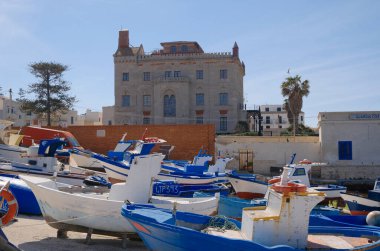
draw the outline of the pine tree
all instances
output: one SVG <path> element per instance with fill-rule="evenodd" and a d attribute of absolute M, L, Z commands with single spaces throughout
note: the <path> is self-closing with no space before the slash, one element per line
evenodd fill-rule
<path fill-rule="evenodd" d="M 34 98 L 28 98 L 25 91 L 22 89 L 19 90 L 19 98 L 17 99 L 21 104 L 20 108 L 24 112 L 30 112 L 36 114 L 40 117 L 47 116 L 47 125 L 51 127 L 51 116 L 59 112 L 64 112 L 72 108 L 76 100 L 75 96 L 70 96 L 68 92 L 71 90 L 70 84 L 62 78 L 64 72 L 68 70 L 68 66 L 53 62 L 37 62 L 29 65 L 30 73 L 34 75 L 39 81 L 28 85 L 27 94 L 34 94 Z"/>

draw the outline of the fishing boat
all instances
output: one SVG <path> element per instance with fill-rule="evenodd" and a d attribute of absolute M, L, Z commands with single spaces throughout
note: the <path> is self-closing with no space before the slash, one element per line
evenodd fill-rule
<path fill-rule="evenodd" d="M 336 199 L 341 197 L 341 193 L 347 192 L 347 187 L 333 184 L 323 185 L 311 185 L 310 182 L 309 176 L 312 166 L 318 166 L 325 165 L 322 163 L 314 163 L 308 160 L 304 159 L 297 164 L 293 164 L 287 165 L 291 168 L 289 172 L 290 172 L 289 177 L 294 182 L 301 183 L 318 191 L 324 192 L 326 195 L 326 199 Z M 269 180 L 269 183 L 274 183 L 278 181 L 279 177 Z"/>
<path fill-rule="evenodd" d="M 81 167 L 87 169 L 99 171 L 105 171 L 101 162 L 91 156 L 96 153 L 89 150 L 85 150 L 81 148 L 74 148 L 70 150 L 70 166 L 77 167 Z M 107 153 L 107 157 L 108 157 L 114 160 L 122 161 L 124 156 L 125 151 L 126 151 L 136 142 L 132 140 L 125 140 L 127 133 L 125 133 L 116 145 L 114 150 Z"/>
<path fill-rule="evenodd" d="M 89 175 L 95 175 L 106 176 L 104 174 L 86 170 L 76 170 L 76 172 L 71 172 L 70 168 L 57 160 L 56 156 L 57 150 L 61 149 L 66 143 L 66 140 L 55 138 L 51 139 L 41 140 L 39 145 L 35 145 L 28 147 L 26 153 L 21 153 L 18 159 L 13 160 L 9 163 L 4 163 L 0 165 L 0 173 L 15 175 L 21 174 L 22 173 L 34 176 L 45 177 L 52 177 L 53 173 L 57 173 L 56 180 L 62 182 L 74 185 L 82 185 L 83 180 Z"/>
<path fill-rule="evenodd" d="M 30 188 L 16 175 L 0 174 L 0 188 L 4 186 L 9 182 L 9 191 L 11 191 L 15 198 L 18 203 L 18 212 L 22 214 L 35 215 L 41 215 L 41 211 L 34 195 Z"/>
<path fill-rule="evenodd" d="M 152 179 L 161 170 L 161 162 L 165 156 L 159 153 L 154 154 L 135 156 L 132 161 L 127 179 L 128 182 L 113 184 L 109 190 L 107 187 L 80 187 L 59 183 L 48 179 L 26 176 L 20 176 L 32 190 L 36 197 L 46 222 L 51 226 L 61 231 L 73 231 L 98 233 L 125 237 L 127 234 L 135 232 L 131 225 L 120 214 L 120 209 L 123 203 L 127 201 L 142 203 L 151 203 L 158 207 L 210 215 L 216 212 L 218 200 L 217 197 L 197 198 L 164 197 L 160 196 L 151 196 L 152 190 Z"/>
<path fill-rule="evenodd" d="M 338 249 L 349 250 L 378 250 L 380 246 L 380 228 L 371 226 L 359 225 L 332 220 L 324 216 L 309 216 L 312 208 L 325 198 L 324 193 L 308 188 L 302 184 L 292 183 L 287 175 L 288 171 L 284 171 L 280 182 L 273 184 L 269 189 L 267 206 L 248 208 L 243 209 L 243 216 L 241 224 L 237 221 L 221 217 L 211 217 L 177 211 L 172 211 L 155 208 L 149 205 L 133 204 L 127 204 L 123 205 L 121 213 L 131 224 L 149 249 L 154 250 L 192 250 L 196 249 L 209 250 L 245 250 L 266 251 L 315 250 L 334 250 Z M 319 219 L 314 221 L 314 217 Z"/>
<path fill-rule="evenodd" d="M 247 199 L 260 198 L 264 197 L 268 187 L 268 178 L 264 176 L 256 174 L 245 174 L 237 173 L 236 171 L 232 171 L 232 172 L 228 174 L 228 179 L 235 191 L 236 195 L 240 198 Z"/>
<path fill-rule="evenodd" d="M 135 157 L 143 155 L 149 154 L 155 145 L 165 143 L 165 140 L 155 137 L 143 137 L 143 139 L 133 141 L 133 146 L 129 147 L 125 152 L 122 160 L 115 160 L 109 157 L 99 154 L 92 154 L 92 157 L 98 160 L 102 164 L 106 171 L 109 180 L 113 183 L 124 182 L 128 176 L 131 164 Z M 196 156 L 194 160 L 194 164 L 186 164 L 183 168 L 174 164 L 165 164 L 161 166 L 161 172 L 156 175 L 156 179 L 163 180 L 171 180 L 183 184 L 210 184 L 219 179 L 215 174 L 199 172 L 199 168 L 203 167 L 209 158 L 209 156 Z"/>
<path fill-rule="evenodd" d="M 366 215 L 370 213 L 372 211 L 380 211 L 380 178 L 377 178 L 373 190 L 369 190 L 368 192 L 368 196 L 367 197 L 363 196 L 345 193 L 342 193 L 341 196 L 348 206 L 351 214 L 354 215 Z"/>
<path fill-rule="evenodd" d="M 222 183 L 200 184 L 182 184 L 175 181 L 168 180 L 170 181 L 155 181 L 153 184 L 153 195 L 164 196 L 187 197 L 194 197 L 194 193 L 198 193 L 203 192 L 202 196 L 197 197 L 204 197 L 212 195 L 219 192 L 221 196 L 226 196 L 230 193 L 230 188 L 226 186 L 226 185 Z"/>

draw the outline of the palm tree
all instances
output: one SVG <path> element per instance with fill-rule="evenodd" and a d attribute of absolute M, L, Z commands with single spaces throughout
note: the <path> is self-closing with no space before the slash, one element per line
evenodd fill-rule
<path fill-rule="evenodd" d="M 309 93 L 310 86 L 308 80 L 301 81 L 301 78 L 298 74 L 294 77 L 288 77 L 281 85 L 282 95 L 287 98 L 285 105 L 285 109 L 287 110 L 288 114 L 288 119 L 293 122 L 293 135 L 295 136 L 298 125 L 298 118 L 303 106 L 303 97 L 307 97 Z M 291 118 L 290 113 L 294 116 Z"/>

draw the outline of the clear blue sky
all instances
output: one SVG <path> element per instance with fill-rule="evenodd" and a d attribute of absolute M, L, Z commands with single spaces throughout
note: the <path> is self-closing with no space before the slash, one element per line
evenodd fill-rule
<path fill-rule="evenodd" d="M 160 47 L 160 42 L 166 41 L 189 40 L 198 42 L 206 52 L 220 52 L 231 51 L 235 40 L 240 48 L 240 56 L 246 65 L 246 75 L 244 79 L 244 90 L 247 107 L 260 104 L 281 104 L 283 100 L 280 91 L 280 84 L 287 76 L 288 67 L 292 75 L 299 74 L 310 81 L 311 93 L 304 101 L 304 110 L 306 114 L 306 123 L 312 126 L 316 126 L 318 111 L 339 111 L 380 110 L 380 1 L 372 0 L 276 1 L 239 1 L 163 0 L 159 1 L 129 0 L 68 0 L 62 1 L 40 0 L 0 0 L 0 85 L 5 93 L 11 87 L 16 95 L 19 88 L 24 88 L 35 80 L 28 70 L 28 64 L 38 61 L 56 61 L 70 66 L 70 71 L 65 74 L 65 79 L 72 83 L 72 91 L 80 101 L 74 107 L 82 113 L 87 108 L 100 111 L 101 107 L 114 104 L 114 89 L 113 54 L 116 49 L 118 33 L 121 27 L 130 31 L 130 43 L 135 46 L 142 43 L 146 51 L 151 51 Z"/>

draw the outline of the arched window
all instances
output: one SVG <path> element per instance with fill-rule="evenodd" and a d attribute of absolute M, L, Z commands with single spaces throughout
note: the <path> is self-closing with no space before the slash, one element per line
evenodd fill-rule
<path fill-rule="evenodd" d="M 176 99 L 174 95 L 165 95 L 164 98 L 164 117 L 175 117 L 176 115 Z"/>

